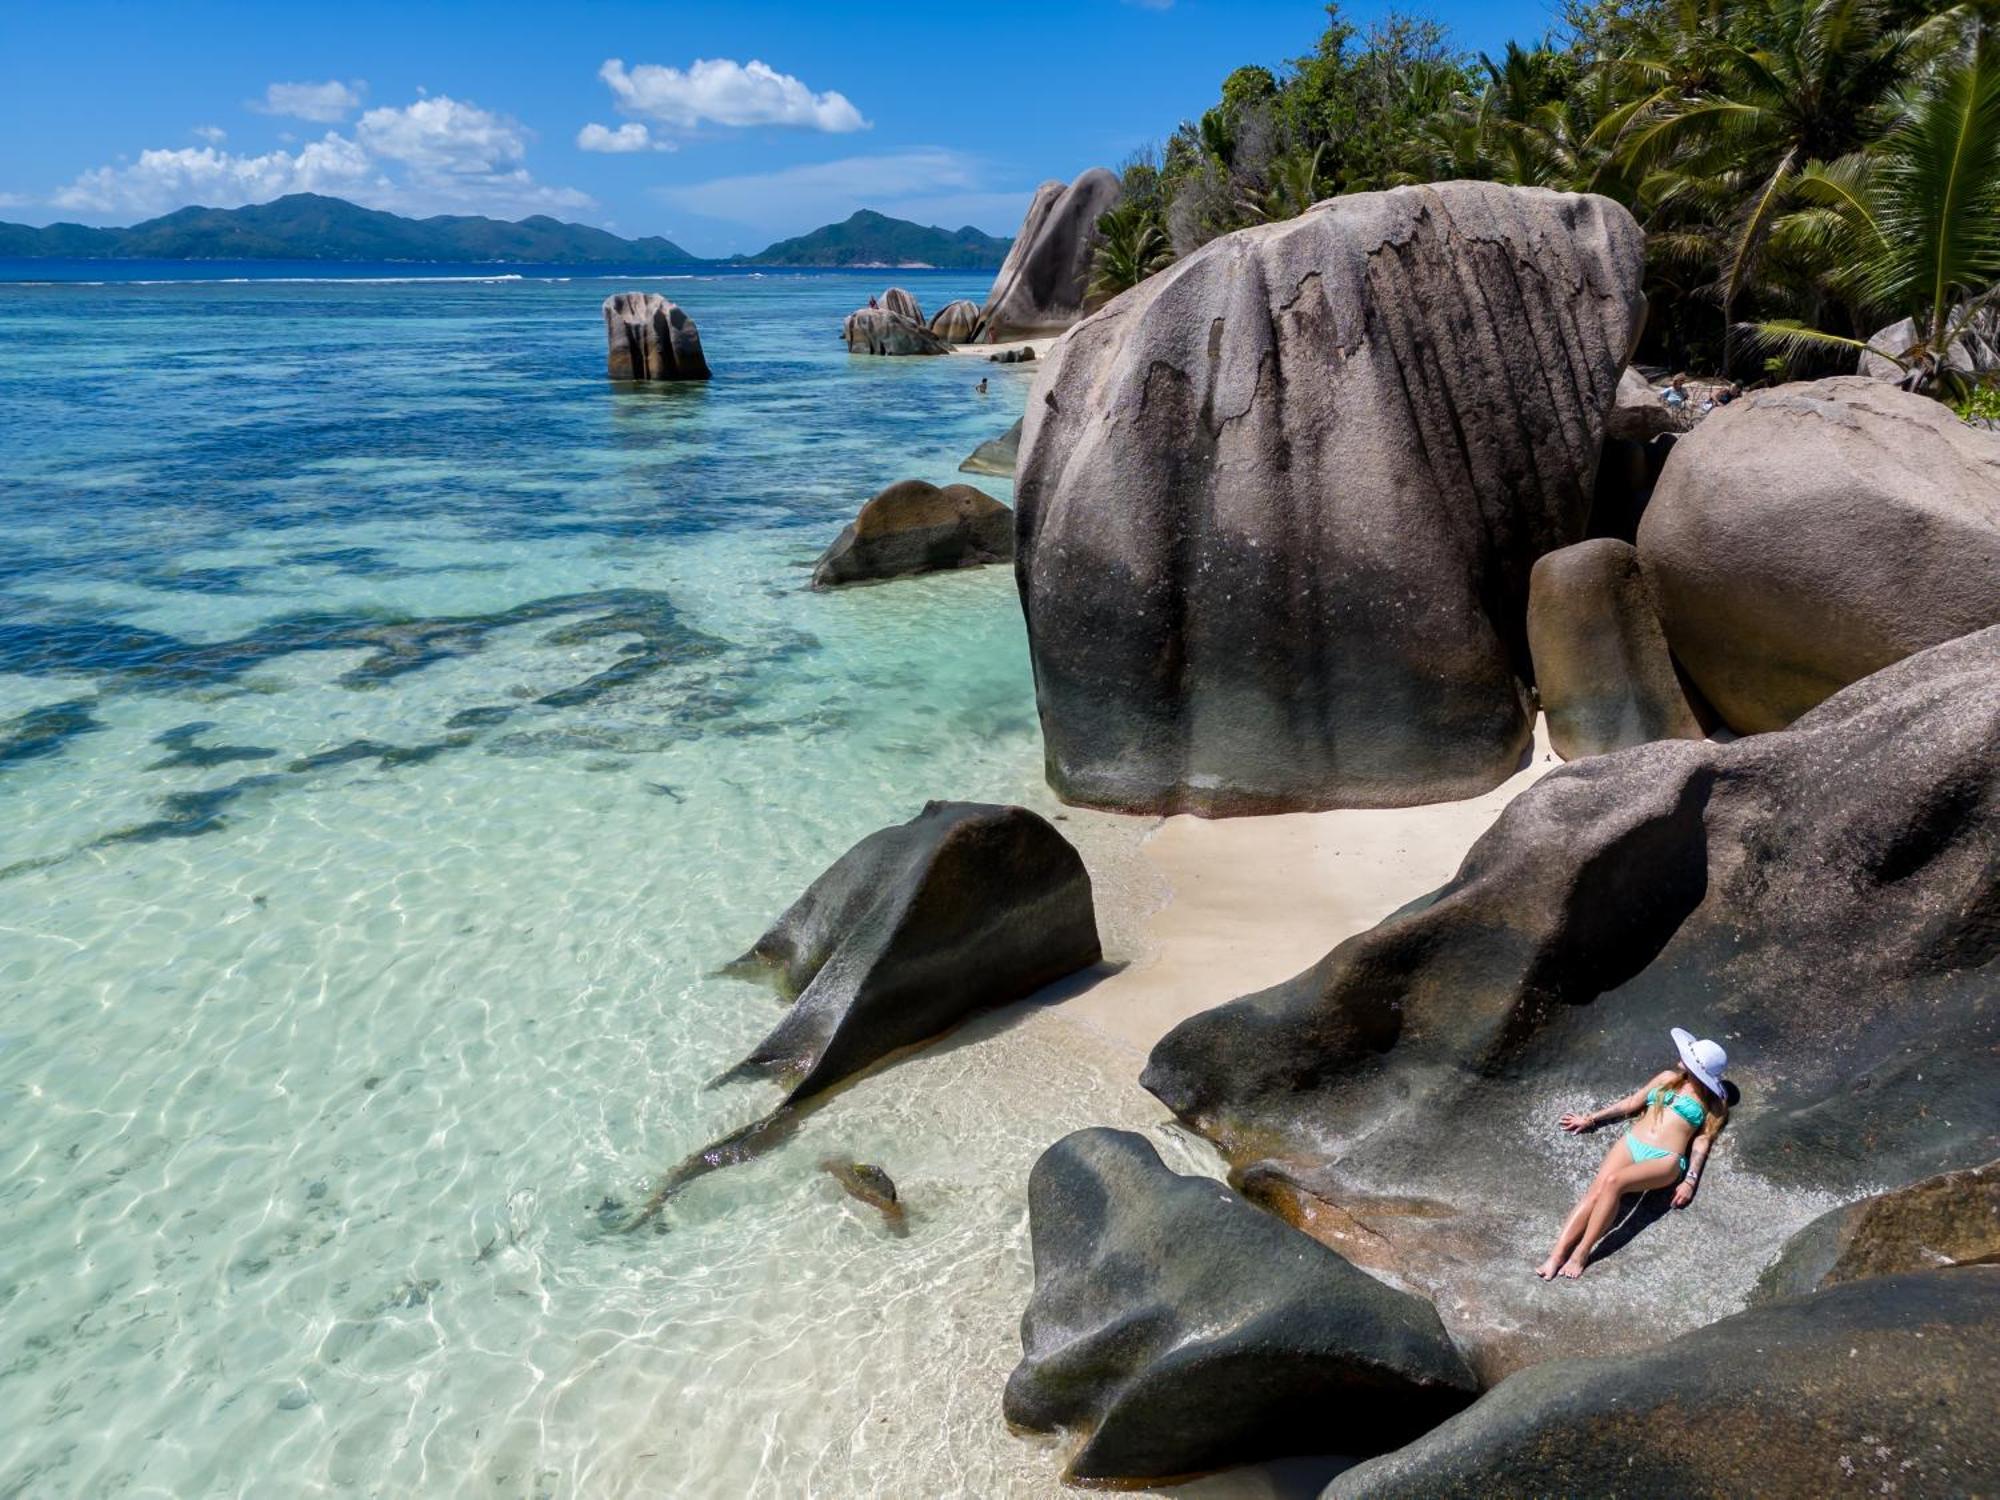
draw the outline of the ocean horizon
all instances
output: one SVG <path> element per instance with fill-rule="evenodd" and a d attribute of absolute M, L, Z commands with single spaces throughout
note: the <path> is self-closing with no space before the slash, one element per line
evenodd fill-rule
<path fill-rule="evenodd" d="M 727 260 L 676 262 L 665 265 L 495 261 L 238 260 L 52 257 L 0 257 L 0 285 L 135 284 L 276 282 L 324 283 L 426 281 L 541 281 L 638 280 L 667 283 L 716 278 L 827 277 L 876 282 L 887 272 L 949 286 L 953 294 L 983 300 L 992 270 L 971 271 L 920 265 L 788 266 L 738 264 Z"/>

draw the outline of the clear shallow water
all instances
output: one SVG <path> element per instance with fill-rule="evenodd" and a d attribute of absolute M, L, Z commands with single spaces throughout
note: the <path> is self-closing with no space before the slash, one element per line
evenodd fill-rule
<path fill-rule="evenodd" d="M 651 1235 L 610 1229 L 662 1169 L 770 1104 L 767 1092 L 703 1089 L 776 1019 L 767 993 L 710 976 L 853 839 L 942 795 L 1045 806 L 1024 641 L 1006 569 L 814 597 L 804 567 L 874 488 L 911 474 L 937 481 L 1020 412 L 1027 377 L 974 360 L 850 359 L 836 322 L 885 275 L 676 279 L 719 376 L 709 387 L 621 392 L 602 379 L 601 281 L 0 287 L 0 1411 L 0 1495 L 1000 1494 L 1049 1490 L 1053 1456 L 1000 1430 L 997 1404 L 1029 1278 L 1021 1180 L 1042 1144 L 1074 1126 L 1158 1119 L 1056 1028 L 986 1024 L 839 1095 L 780 1153 L 696 1184 Z M 911 1203 L 912 1233 L 896 1240 L 814 1168 L 835 1151 L 886 1165 Z M 929 305 L 983 293 L 985 277 L 896 273 Z"/>

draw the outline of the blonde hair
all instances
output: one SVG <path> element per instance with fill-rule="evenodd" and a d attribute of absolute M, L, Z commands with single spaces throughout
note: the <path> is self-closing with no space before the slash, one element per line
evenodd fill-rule
<path fill-rule="evenodd" d="M 1678 1063 L 1670 1070 L 1677 1080 L 1675 1087 L 1677 1091 L 1688 1087 L 1697 1093 L 1706 1110 L 1705 1120 L 1700 1132 L 1712 1142 L 1726 1123 L 1729 1108 L 1726 1094 L 1709 1088 L 1703 1081 L 1696 1077 L 1684 1063 Z"/>

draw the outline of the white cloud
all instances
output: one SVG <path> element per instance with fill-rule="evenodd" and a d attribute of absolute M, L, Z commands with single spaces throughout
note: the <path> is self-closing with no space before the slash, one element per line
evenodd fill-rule
<path fill-rule="evenodd" d="M 279 150 L 256 156 L 237 155 L 211 147 L 145 150 L 130 165 L 101 167 L 85 173 L 53 195 L 54 205 L 68 210 L 102 214 L 123 212 L 149 216 L 193 204 L 228 208 L 305 190 L 354 197 L 368 187 L 373 169 L 366 154 L 352 141 L 330 131 L 322 140 L 307 144 L 295 153 Z"/>
<path fill-rule="evenodd" d="M 677 149 L 672 141 L 654 138 L 644 123 L 628 122 L 614 129 L 598 123 L 587 123 L 577 134 L 575 144 L 584 151 L 611 154 L 620 154 L 651 150 L 668 151 Z"/>
<path fill-rule="evenodd" d="M 313 83 L 273 83 L 267 87 L 264 99 L 248 106 L 257 112 L 302 119 L 318 123 L 334 123 L 342 120 L 360 104 L 367 85 L 358 81 L 352 84 L 335 81 Z"/>
<path fill-rule="evenodd" d="M 921 148 L 903 152 L 851 157 L 659 190 L 662 197 L 687 210 L 768 232 L 796 233 L 866 208 L 955 227 L 969 220 L 1007 226 L 994 232 L 1011 233 L 1030 199 L 1028 191 L 996 192 L 985 183 L 982 163 L 966 154 L 942 148 Z"/>
<path fill-rule="evenodd" d="M 757 59 L 743 65 L 728 59 L 696 60 L 687 70 L 642 63 L 628 70 L 620 58 L 604 62 L 598 73 L 612 91 L 620 112 L 642 115 L 675 128 L 692 129 L 705 123 L 734 127 L 776 125 L 843 133 L 869 128 L 869 124 L 851 102 L 839 92 L 814 93 L 800 78 L 778 72 Z"/>
<path fill-rule="evenodd" d="M 386 107 L 369 110 L 357 121 L 356 138 L 373 154 L 433 172 L 486 173 L 515 165 L 526 155 L 526 131 L 511 119 L 444 95 L 421 98 L 400 109 Z"/>
<path fill-rule="evenodd" d="M 220 145 L 226 138 L 227 132 L 220 127 L 213 125 L 197 125 L 191 130 L 191 134 L 211 145 Z"/>

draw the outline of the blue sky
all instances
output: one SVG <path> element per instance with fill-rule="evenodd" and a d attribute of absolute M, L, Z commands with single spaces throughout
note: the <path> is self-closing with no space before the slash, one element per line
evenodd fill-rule
<path fill-rule="evenodd" d="M 1246 61 L 1275 65 L 1309 50 L 1324 25 L 1322 6 L 1293 0 L 986 0 L 985 4 L 716 3 L 435 3 L 197 4 L 0 1 L 0 219 L 125 224 L 194 202 L 228 206 L 310 189 L 405 213 L 552 214 L 629 234 L 664 233 L 700 255 L 743 252 L 867 207 L 926 222 L 1012 233 L 1035 183 L 1118 160 L 1213 102 L 1223 74 Z M 1445 20 L 1462 46 L 1486 50 L 1548 29 L 1551 11 L 1541 0 L 1439 0 L 1409 7 Z M 1386 7 L 1358 0 L 1344 14 L 1364 24 Z"/>

